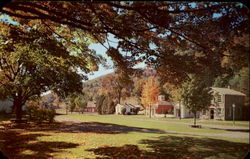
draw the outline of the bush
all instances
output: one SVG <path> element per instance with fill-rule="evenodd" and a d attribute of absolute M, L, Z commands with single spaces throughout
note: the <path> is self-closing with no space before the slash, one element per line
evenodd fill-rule
<path fill-rule="evenodd" d="M 36 102 L 34 102 L 32 103 L 27 104 L 27 111 L 26 109 L 27 114 L 29 117 L 31 121 L 35 121 L 40 123 L 41 122 L 45 121 L 49 121 L 50 123 L 54 121 L 55 114 L 55 110 L 51 108 L 42 108 L 35 104 L 39 104 Z"/>

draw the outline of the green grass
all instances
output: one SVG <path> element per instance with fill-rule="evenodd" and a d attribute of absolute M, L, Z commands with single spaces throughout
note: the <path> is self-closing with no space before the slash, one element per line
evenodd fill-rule
<path fill-rule="evenodd" d="M 195 129 L 190 127 L 186 125 L 173 123 L 167 123 L 159 122 L 147 121 L 147 120 L 151 120 L 149 118 L 145 121 L 143 120 L 137 120 L 129 118 L 127 118 L 127 116 L 107 115 L 83 115 L 70 114 L 68 117 L 82 121 L 87 122 L 94 122 L 109 123 L 127 126 L 138 127 L 148 128 L 161 130 L 166 131 L 186 132 L 199 133 L 221 133 L 226 132 L 222 130 L 208 129 L 210 128 Z"/>
<path fill-rule="evenodd" d="M 194 121 L 194 119 L 192 118 L 177 119 L 175 118 L 168 118 L 160 117 L 162 118 L 157 117 L 159 118 L 154 117 L 150 118 L 145 116 L 146 115 L 140 115 L 132 116 L 132 115 L 127 117 L 131 118 L 147 120 L 165 121 L 172 122 L 183 122 L 192 124 Z M 197 119 L 197 123 L 200 124 L 205 124 L 218 125 L 229 126 L 233 126 L 233 121 L 227 121 L 211 120 L 203 120 Z M 249 127 L 249 121 L 235 121 L 235 126 Z"/>
<path fill-rule="evenodd" d="M 68 114 L 61 117 L 82 121 L 84 123 L 69 124 L 65 127 L 70 129 L 57 128 L 33 131 L 26 129 L 22 131 L 15 129 L 6 131 L 0 131 L 0 149 L 11 158 L 25 159 L 32 158 L 52 158 L 61 159 L 68 158 L 72 159 L 85 158 L 118 158 L 122 159 L 129 158 L 147 159 L 178 158 L 190 158 L 194 159 L 207 158 L 242 158 L 247 151 L 249 145 L 247 140 L 223 137 L 211 137 L 205 136 L 211 134 L 222 134 L 228 131 L 206 128 L 196 129 L 184 124 L 179 124 L 168 122 L 157 122 L 141 120 L 137 120 L 130 116 L 102 115 L 90 115 Z M 70 128 L 76 128 L 80 132 Z M 194 133 L 192 135 L 184 133 Z M 165 133 L 164 131 L 170 132 Z"/>

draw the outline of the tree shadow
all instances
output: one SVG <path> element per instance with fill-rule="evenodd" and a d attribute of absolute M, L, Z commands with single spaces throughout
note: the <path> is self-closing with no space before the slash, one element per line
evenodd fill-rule
<path fill-rule="evenodd" d="M 68 122 L 61 124 L 59 131 L 60 129 L 60 132 L 66 132 L 77 133 L 82 132 L 87 133 L 91 132 L 92 133 L 111 134 L 125 133 L 134 132 L 149 133 L 153 133 L 162 134 L 166 132 L 158 129 L 146 128 L 134 127 L 121 125 L 108 123 L 92 122 L 71 123 L 66 123 Z M 57 129 L 54 131 L 58 131 L 58 129 Z"/>
<path fill-rule="evenodd" d="M 232 129 L 218 128 L 209 128 L 211 129 L 222 130 L 236 132 L 240 132 L 249 133 L 250 131 L 249 129 Z"/>
<path fill-rule="evenodd" d="M 56 142 L 44 141 L 40 141 L 36 138 L 43 136 L 47 136 L 49 135 L 41 134 L 29 134 L 24 132 L 26 131 L 16 131 L 12 130 L 10 131 L 0 131 L 0 148 L 4 155 L 12 159 L 26 159 L 34 158 L 45 159 L 50 158 L 52 157 L 52 153 L 65 151 L 65 149 L 75 148 L 79 145 L 77 144 L 66 142 Z"/>
<path fill-rule="evenodd" d="M 246 155 L 249 150 L 249 144 L 242 143 L 238 143 L 222 140 L 207 138 L 186 137 L 170 136 L 161 136 L 154 140 L 142 140 L 139 144 L 145 144 L 148 149 L 149 147 L 151 151 L 139 149 L 137 145 L 126 145 L 119 147 L 101 147 L 94 149 L 90 149 L 86 151 L 93 151 L 98 157 L 95 158 L 102 159 L 110 158 L 117 159 L 175 159 L 175 158 L 179 159 L 183 158 L 198 159 L 209 157 L 214 158 L 242 158 Z"/>
<path fill-rule="evenodd" d="M 50 124 L 46 123 L 37 124 L 33 123 L 23 124 L 17 124 L 11 127 L 8 128 L 13 129 L 17 129 L 15 128 L 24 129 L 30 131 L 43 131 L 58 132 L 77 133 L 91 133 L 110 134 L 127 133 L 132 132 L 151 133 L 163 134 L 167 132 L 158 129 L 146 128 L 134 127 L 121 125 L 108 123 L 92 122 L 78 122 L 80 123 L 72 122 L 63 122 L 61 123 L 54 123 Z"/>

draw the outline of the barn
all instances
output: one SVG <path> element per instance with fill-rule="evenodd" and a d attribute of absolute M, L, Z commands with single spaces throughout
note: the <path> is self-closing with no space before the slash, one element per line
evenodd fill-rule
<path fill-rule="evenodd" d="M 91 101 L 90 100 L 87 104 L 87 106 L 84 110 L 84 112 L 96 112 L 96 106 L 95 102 Z"/>
<path fill-rule="evenodd" d="M 160 95 L 158 96 L 158 100 L 157 102 L 153 104 L 151 114 L 153 116 L 165 116 L 165 114 L 169 114 L 166 116 L 170 117 L 174 117 L 174 104 L 171 102 L 169 102 L 165 100 L 165 96 L 164 95 Z M 148 107 L 146 109 L 146 115 L 149 115 L 150 113 L 150 111 Z"/>

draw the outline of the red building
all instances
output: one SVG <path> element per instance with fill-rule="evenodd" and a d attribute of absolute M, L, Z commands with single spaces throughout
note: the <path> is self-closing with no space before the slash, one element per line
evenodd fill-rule
<path fill-rule="evenodd" d="M 88 102 L 87 106 L 84 110 L 84 112 L 96 112 L 96 106 L 94 102 Z"/>
<path fill-rule="evenodd" d="M 156 105 L 154 105 L 155 107 L 155 113 L 158 114 L 173 114 L 174 106 L 171 102 L 169 102 L 165 101 L 165 97 L 162 95 L 161 94 L 158 98 L 158 102 L 154 104 Z"/>

